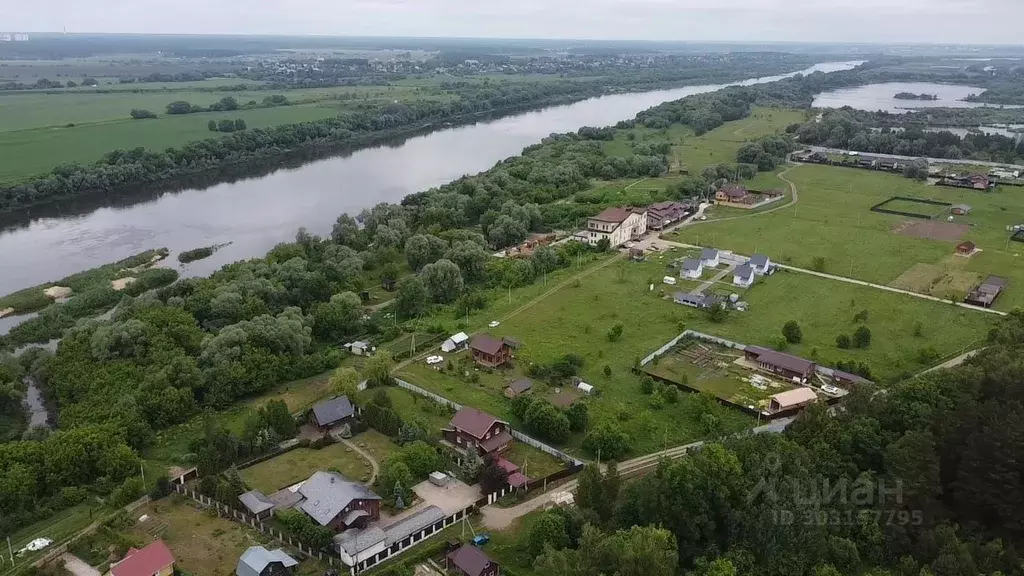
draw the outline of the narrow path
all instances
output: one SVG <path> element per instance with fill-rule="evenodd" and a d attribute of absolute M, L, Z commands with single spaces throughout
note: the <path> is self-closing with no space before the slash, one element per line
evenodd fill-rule
<path fill-rule="evenodd" d="M 716 283 L 720 281 L 729 274 L 733 272 L 736 266 L 727 262 L 726 268 L 717 273 L 714 277 L 704 282 L 697 288 L 691 291 L 690 294 L 695 295 L 699 295 L 704 294 L 705 290 L 706 290 Z"/>
<path fill-rule="evenodd" d="M 958 366 L 968 359 L 983 351 L 986 348 L 984 347 L 969 351 L 954 358 L 920 372 L 918 375 L 924 374 L 938 370 L 952 368 Z"/>
<path fill-rule="evenodd" d="M 527 310 L 562 289 L 568 286 L 575 281 L 586 277 L 596 272 L 605 268 L 615 262 L 621 261 L 623 257 L 623 253 L 618 253 L 607 260 L 580 273 L 570 277 L 529 301 L 509 312 L 497 318 L 498 321 L 503 322 Z M 433 353 L 433 349 L 429 349 L 424 352 L 415 356 L 409 358 L 399 363 L 392 369 L 392 373 L 396 372 L 420 360 Z M 476 332 L 468 334 L 471 336 Z"/>
<path fill-rule="evenodd" d="M 951 304 L 950 300 L 906 290 L 868 282 L 831 274 L 795 267 L 783 264 L 776 264 L 779 268 L 829 279 L 873 288 L 890 292 L 907 295 L 918 298 L 946 304 Z M 1008 313 L 986 308 L 967 304 L 958 301 L 955 305 L 966 309 L 994 314 L 1005 317 Z"/>
<path fill-rule="evenodd" d="M 799 194 L 797 186 L 790 180 L 786 176 L 790 171 L 802 165 L 798 163 L 793 163 L 785 170 L 775 175 L 789 186 L 791 193 L 791 199 L 787 203 L 771 208 L 752 212 L 747 214 L 703 221 L 697 220 L 692 220 L 686 223 L 686 226 L 698 224 L 710 224 L 727 221 L 750 218 L 767 214 L 788 208 L 796 205 L 799 200 Z"/>
<path fill-rule="evenodd" d="M 341 438 L 340 440 L 343 444 L 356 452 L 364 458 L 371 464 L 372 470 L 371 476 L 365 484 L 369 487 L 373 485 L 379 473 L 379 465 L 375 458 L 350 440 Z"/>
<path fill-rule="evenodd" d="M 519 518 L 544 507 L 551 501 L 551 496 L 556 492 L 574 492 L 578 485 L 578 479 L 573 479 L 552 492 L 538 496 L 513 507 L 503 508 L 493 505 L 484 506 L 481 510 L 481 516 L 484 527 L 493 530 L 501 530 L 508 527 Z M 637 473 L 657 466 L 663 458 L 671 460 L 682 458 L 689 454 L 690 450 L 702 447 L 705 442 L 699 441 L 620 462 L 618 466 L 619 473 L 623 475 Z M 795 418 L 783 418 L 738 434 L 782 433 Z"/>

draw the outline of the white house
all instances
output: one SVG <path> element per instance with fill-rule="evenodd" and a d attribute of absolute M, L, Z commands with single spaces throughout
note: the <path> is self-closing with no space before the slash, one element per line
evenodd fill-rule
<path fill-rule="evenodd" d="M 441 346 L 441 350 L 447 353 L 463 348 L 467 345 L 469 338 L 467 334 L 463 332 L 461 332 L 452 336 L 444 341 Z"/>
<path fill-rule="evenodd" d="M 680 276 L 689 279 L 699 279 L 703 272 L 703 262 L 700 260 L 689 258 L 684 260 L 683 264 L 682 264 Z"/>
<path fill-rule="evenodd" d="M 748 265 L 744 265 L 736 268 L 734 272 L 733 284 L 740 287 L 746 288 L 751 286 L 755 277 L 754 269 Z"/>
<path fill-rule="evenodd" d="M 701 257 L 701 261 L 704 266 L 713 267 L 717 267 L 720 262 L 718 250 L 713 248 L 706 248 L 702 250 Z"/>
<path fill-rule="evenodd" d="M 610 208 L 587 220 L 587 242 L 592 245 L 596 245 L 602 238 L 608 238 L 611 248 L 616 248 L 630 240 L 644 235 L 647 231 L 648 217 L 646 209 Z"/>
<path fill-rule="evenodd" d="M 767 273 L 771 265 L 770 259 L 768 256 L 761 254 L 754 254 L 749 260 L 748 264 L 753 270 L 755 274 L 762 275 Z"/>

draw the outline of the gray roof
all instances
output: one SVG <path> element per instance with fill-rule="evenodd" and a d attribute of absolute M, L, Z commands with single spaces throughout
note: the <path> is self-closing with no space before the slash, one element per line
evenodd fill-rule
<path fill-rule="evenodd" d="M 527 378 L 523 378 L 513 382 L 508 387 L 517 393 L 521 393 L 531 389 L 532 387 L 532 381 Z"/>
<path fill-rule="evenodd" d="M 350 556 L 354 556 L 384 541 L 386 536 L 384 530 L 376 526 L 361 530 L 357 529 L 347 530 L 337 535 L 333 538 L 333 542 L 336 548 L 343 550 Z"/>
<path fill-rule="evenodd" d="M 291 567 L 295 566 L 299 563 L 280 549 L 271 551 L 262 546 L 252 546 L 245 551 L 239 559 L 236 570 L 236 576 L 259 576 L 264 569 L 270 564 L 274 562 L 279 562 L 286 567 Z"/>
<path fill-rule="evenodd" d="M 688 258 L 683 261 L 682 268 L 684 270 L 696 270 L 700 268 L 702 264 L 701 260 L 690 258 Z"/>
<path fill-rule="evenodd" d="M 380 500 L 380 497 L 362 485 L 351 481 L 338 473 L 332 472 L 317 471 L 297 489 L 306 498 L 299 507 L 321 525 L 327 525 L 354 500 Z"/>
<path fill-rule="evenodd" d="M 435 523 L 444 519 L 446 515 L 442 509 L 436 506 L 432 505 L 424 508 L 392 524 L 385 529 L 385 544 L 388 546 L 405 538 Z"/>
<path fill-rule="evenodd" d="M 723 298 L 714 295 L 698 294 L 692 294 L 679 292 L 674 295 L 675 302 L 683 304 L 691 304 L 700 307 L 710 307 L 717 303 L 724 301 Z"/>
<path fill-rule="evenodd" d="M 769 261 L 769 257 L 765 255 L 759 254 L 755 254 L 750 258 L 749 263 L 750 265 L 758 268 L 762 268 L 768 265 Z"/>
<path fill-rule="evenodd" d="M 341 521 L 347 526 L 352 524 L 360 518 L 369 516 L 369 512 L 361 509 L 356 509 L 347 513 Z"/>
<path fill-rule="evenodd" d="M 754 346 L 747 346 L 744 350 L 758 356 L 758 361 L 796 372 L 807 374 L 814 369 L 815 363 L 811 361 L 770 349 Z"/>
<path fill-rule="evenodd" d="M 704 248 L 701 253 L 701 260 L 712 260 L 718 257 L 718 250 L 713 248 Z"/>
<path fill-rule="evenodd" d="M 734 275 L 744 279 L 752 277 L 754 274 L 753 268 L 748 265 L 743 265 L 735 268 Z"/>
<path fill-rule="evenodd" d="M 251 490 L 238 496 L 239 501 L 253 514 L 259 514 L 274 507 L 274 502 L 270 500 L 267 496 L 257 490 Z"/>
<path fill-rule="evenodd" d="M 330 425 L 343 419 L 353 417 L 355 412 L 353 407 L 347 396 L 343 395 L 319 403 L 313 406 L 312 410 L 318 425 L 323 426 Z"/>

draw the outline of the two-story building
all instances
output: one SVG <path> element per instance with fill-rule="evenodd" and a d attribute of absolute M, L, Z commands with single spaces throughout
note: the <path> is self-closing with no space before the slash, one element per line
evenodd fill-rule
<path fill-rule="evenodd" d="M 363 485 L 349 480 L 339 473 L 318 471 L 296 489 L 303 498 L 298 507 L 320 525 L 328 527 L 337 532 L 352 528 L 364 528 L 367 524 L 380 518 L 380 510 L 381 498 Z"/>
<path fill-rule="evenodd" d="M 632 239 L 637 239 L 646 234 L 648 225 L 648 215 L 646 209 L 637 209 L 616 207 L 607 209 L 587 220 L 587 242 L 592 245 L 596 245 L 602 238 L 608 238 L 611 248 L 616 248 Z"/>
<path fill-rule="evenodd" d="M 443 439 L 457 449 L 465 453 L 475 449 L 480 456 L 500 454 L 508 449 L 513 441 L 509 424 L 491 415 L 471 407 L 463 407 L 454 416 L 449 423 L 449 427 L 442 430 Z"/>
<path fill-rule="evenodd" d="M 511 359 L 516 346 L 508 338 L 497 338 L 493 337 L 488 334 L 476 334 L 471 340 L 469 344 L 470 353 L 474 361 L 479 365 L 489 368 L 494 368 L 503 365 Z"/>

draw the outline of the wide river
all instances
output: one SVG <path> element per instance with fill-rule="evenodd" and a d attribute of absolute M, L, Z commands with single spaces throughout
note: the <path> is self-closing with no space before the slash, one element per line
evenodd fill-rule
<path fill-rule="evenodd" d="M 292 239 L 300 226 L 316 234 L 327 234 L 338 215 L 346 212 L 354 214 L 377 203 L 399 201 L 408 194 L 435 187 L 464 175 L 484 170 L 552 133 L 573 131 L 582 126 L 605 126 L 632 117 L 638 112 L 663 102 L 720 89 L 726 85 L 699 85 L 676 89 L 605 96 L 413 137 L 396 146 L 365 148 L 346 156 L 317 160 L 293 169 L 283 169 L 261 177 L 149 197 L 126 207 L 107 207 L 56 217 L 47 217 L 14 223 L 0 232 L 0 295 L 53 280 L 152 248 L 169 247 L 173 256 L 179 251 L 207 245 L 232 243 L 210 258 L 193 263 L 181 271 L 187 275 L 206 275 L 229 262 L 263 255 L 277 243 Z M 851 69 L 860 62 L 821 63 L 800 73 L 829 72 Z M 794 74 L 754 79 L 738 83 L 748 85 L 777 80 Z M 0 322 L 9 326 L 18 320 L 7 317 Z"/>

